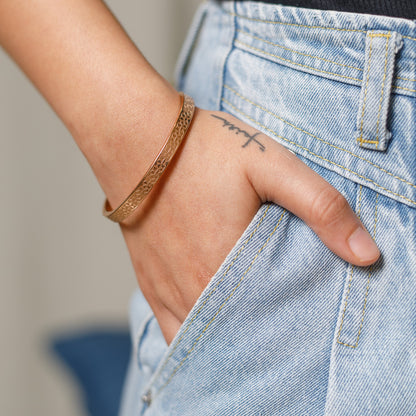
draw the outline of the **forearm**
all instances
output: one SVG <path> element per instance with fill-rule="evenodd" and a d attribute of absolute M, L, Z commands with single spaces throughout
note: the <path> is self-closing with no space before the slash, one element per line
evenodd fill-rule
<path fill-rule="evenodd" d="M 116 203 L 132 189 L 161 146 L 175 117 L 178 106 L 177 93 L 154 70 L 143 57 L 105 6 L 100 0 L 0 0 L 0 43 L 8 52 L 38 88 L 68 128 L 93 169 L 110 202 Z"/>

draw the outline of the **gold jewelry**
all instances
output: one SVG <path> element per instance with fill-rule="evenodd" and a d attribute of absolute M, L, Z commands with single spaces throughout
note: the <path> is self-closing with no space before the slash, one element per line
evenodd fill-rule
<path fill-rule="evenodd" d="M 103 209 L 103 215 L 115 222 L 120 222 L 127 218 L 132 213 L 136 210 L 139 205 L 151 191 L 153 187 L 160 178 L 177 151 L 187 132 L 193 118 L 195 107 L 193 99 L 181 92 L 180 97 L 181 102 L 179 114 L 175 123 L 171 131 L 162 148 L 137 186 L 126 199 L 122 202 L 120 206 L 112 211 L 106 198 Z"/>

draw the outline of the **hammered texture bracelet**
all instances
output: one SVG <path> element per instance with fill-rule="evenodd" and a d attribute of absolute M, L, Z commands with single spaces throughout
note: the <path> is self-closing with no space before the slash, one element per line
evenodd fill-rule
<path fill-rule="evenodd" d="M 171 131 L 162 148 L 137 186 L 131 193 L 116 209 L 112 210 L 106 198 L 103 209 L 103 215 L 114 222 L 121 222 L 134 212 L 149 193 L 160 178 L 171 161 L 187 133 L 193 118 L 195 107 L 193 99 L 181 92 L 180 95 L 180 111 L 174 126 Z"/>

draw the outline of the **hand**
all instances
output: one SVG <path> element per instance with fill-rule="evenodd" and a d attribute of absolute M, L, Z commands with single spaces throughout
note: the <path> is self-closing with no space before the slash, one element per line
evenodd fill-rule
<path fill-rule="evenodd" d="M 226 113 L 197 110 L 190 132 L 162 178 L 137 212 L 122 225 L 122 231 L 128 247 L 140 287 L 155 314 L 167 342 L 170 343 L 199 296 L 249 223 L 263 202 L 271 201 L 286 208 L 306 222 L 332 251 L 347 261 L 356 265 L 365 266 L 374 263 L 381 253 L 342 195 L 289 151 L 265 135 Z"/>
<path fill-rule="evenodd" d="M 141 289 L 152 307 L 167 341 L 171 340 L 203 289 L 247 226 L 263 201 L 272 201 L 286 208 L 309 224 L 328 247 L 347 261 L 359 265 L 369 265 L 378 258 L 379 252 L 342 196 L 292 154 L 271 139 L 225 113 L 198 111 L 190 133 L 160 182 L 137 212 L 122 227 Z M 64 0 L 42 0 L 35 3 L 22 1 L 0 1 L 0 42 L 40 90 L 66 125 L 89 162 L 99 182 L 110 201 L 115 202 L 132 189 L 137 180 L 131 173 L 144 168 L 165 136 L 168 125 L 159 121 L 169 120 L 177 110 L 177 92 L 155 72 L 127 36 L 102 1 Z"/>

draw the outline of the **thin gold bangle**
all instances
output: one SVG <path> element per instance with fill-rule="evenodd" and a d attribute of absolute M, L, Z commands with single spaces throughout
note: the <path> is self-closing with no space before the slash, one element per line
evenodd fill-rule
<path fill-rule="evenodd" d="M 131 193 L 116 209 L 112 210 L 106 198 L 103 209 L 103 215 L 114 222 L 120 222 L 124 220 L 136 210 L 140 204 L 150 192 L 165 170 L 171 161 L 187 133 L 193 117 L 195 109 L 194 102 L 192 98 L 180 92 L 180 111 L 174 126 L 171 131 L 162 148 L 137 186 Z"/>

